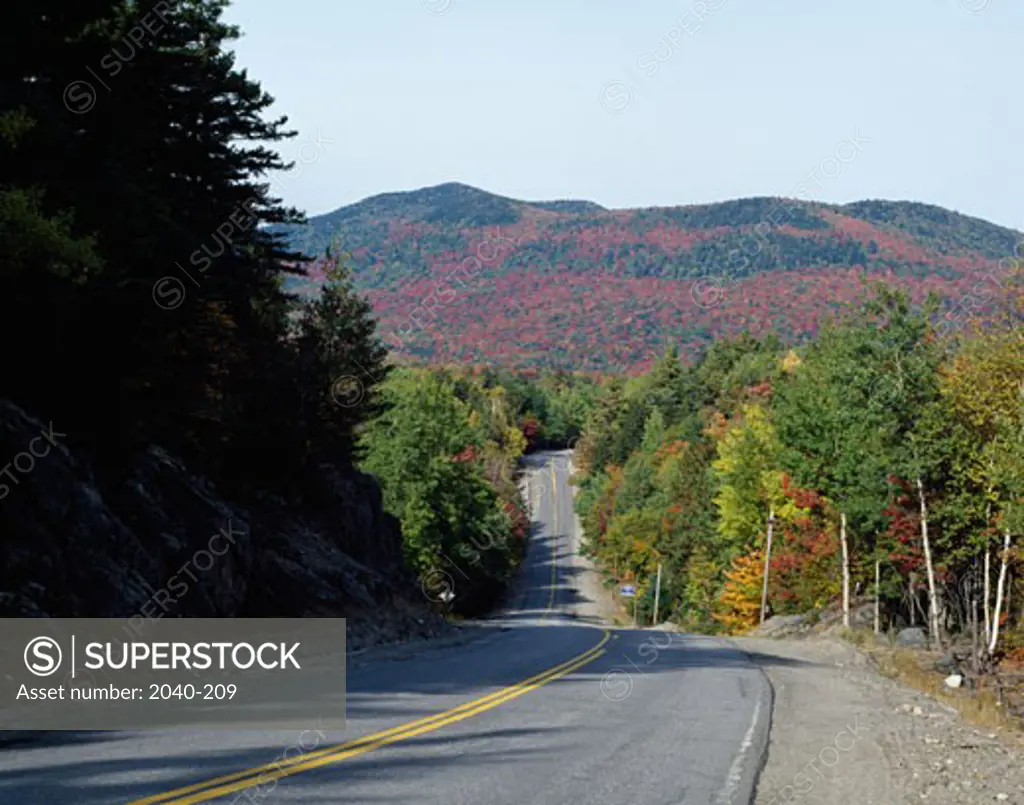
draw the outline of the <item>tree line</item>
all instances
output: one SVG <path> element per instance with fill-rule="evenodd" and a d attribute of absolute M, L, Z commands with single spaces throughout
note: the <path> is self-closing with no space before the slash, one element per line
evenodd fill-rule
<path fill-rule="evenodd" d="M 528 451 L 549 447 L 563 447 L 577 439 L 598 386 L 585 378 L 551 372 L 530 376 L 499 369 L 445 368 L 397 368 L 381 388 L 385 411 L 366 425 L 360 441 L 366 455 L 361 466 L 381 480 L 386 508 L 401 520 L 406 561 L 419 575 L 425 596 L 440 608 L 459 614 L 481 613 L 496 606 L 524 555 L 531 520 L 518 485 L 519 459 Z"/>
<path fill-rule="evenodd" d="M 842 601 L 845 620 L 857 592 L 876 599 L 875 629 L 919 623 L 936 643 L 950 633 L 979 631 L 981 648 L 995 652 L 1001 627 L 1023 621 L 1009 608 L 1011 596 L 1023 613 L 1024 600 L 1011 594 L 1024 520 L 1024 300 L 1019 282 L 1008 281 L 996 315 L 951 330 L 936 298 L 915 307 L 902 292 L 882 284 L 869 287 L 858 304 L 840 313 L 807 343 L 791 349 L 773 335 L 759 340 L 748 335 L 714 343 L 693 366 L 683 367 L 671 348 L 645 376 L 606 382 L 578 446 L 578 505 L 590 551 L 615 579 L 637 583 L 640 615 L 650 619 L 656 566 L 664 565 L 661 599 L 674 619 L 693 630 L 739 633 L 759 624 L 767 569 L 767 614 L 799 613 Z M 774 537 L 767 557 L 769 525 Z"/>

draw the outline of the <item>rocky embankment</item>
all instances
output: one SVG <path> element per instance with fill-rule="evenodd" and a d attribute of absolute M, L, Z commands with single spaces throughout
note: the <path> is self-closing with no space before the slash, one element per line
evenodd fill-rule
<path fill-rule="evenodd" d="M 403 565 L 399 522 L 383 510 L 381 492 L 374 479 L 351 468 L 324 466 L 310 497 L 319 503 L 301 509 L 270 496 L 244 506 L 222 498 L 208 480 L 190 473 L 183 463 L 154 445 L 112 482 L 100 482 L 88 459 L 69 450 L 65 436 L 8 401 L 0 402 L 0 617 L 259 617 L 342 616 L 348 618 L 348 650 L 432 636 L 447 630 L 443 619 L 429 612 L 416 580 Z"/>

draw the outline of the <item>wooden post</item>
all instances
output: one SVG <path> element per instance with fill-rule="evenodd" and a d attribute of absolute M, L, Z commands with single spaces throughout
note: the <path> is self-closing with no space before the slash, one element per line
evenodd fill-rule
<path fill-rule="evenodd" d="M 972 670 L 976 675 L 979 671 L 979 640 L 978 617 L 978 586 L 976 576 L 971 581 L 970 585 L 971 609 L 970 617 L 971 621 L 972 643 Z M 977 561 L 975 558 L 975 572 L 977 568 Z"/>
<path fill-rule="evenodd" d="M 845 628 L 850 628 L 849 571 L 849 557 L 846 527 L 847 522 L 845 513 L 841 513 L 841 533 L 842 559 L 843 563 L 842 574 L 843 610 L 843 624 Z"/>
<path fill-rule="evenodd" d="M 877 636 L 880 632 L 880 559 L 876 558 L 875 565 L 875 592 L 874 615 L 874 632 Z"/>
<path fill-rule="evenodd" d="M 928 529 L 928 512 L 921 478 L 918 476 L 916 480 L 919 497 L 921 517 L 921 528 L 922 540 L 926 563 L 927 582 L 929 590 L 929 602 L 930 630 L 932 634 L 932 642 L 935 650 L 941 650 L 942 646 L 939 630 L 938 600 L 936 591 L 934 567 L 932 560 Z"/>
<path fill-rule="evenodd" d="M 653 626 L 657 626 L 658 622 L 661 577 L 662 571 L 662 566 L 660 562 L 657 567 L 657 573 L 656 588 L 653 621 Z"/>
<path fill-rule="evenodd" d="M 770 561 L 773 535 L 774 515 L 774 508 L 771 508 L 768 520 L 767 531 L 767 537 L 765 563 L 760 619 L 761 624 L 765 623 L 766 616 Z"/>

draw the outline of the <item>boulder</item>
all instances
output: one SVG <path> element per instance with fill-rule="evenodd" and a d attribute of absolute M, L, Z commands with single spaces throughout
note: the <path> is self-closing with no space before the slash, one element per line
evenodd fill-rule
<path fill-rule="evenodd" d="M 949 674 L 958 670 L 959 665 L 955 657 L 947 654 L 947 655 L 936 661 L 933 665 L 934 669 L 939 672 Z"/>
<path fill-rule="evenodd" d="M 769 618 L 755 630 L 754 634 L 758 636 L 779 638 L 805 631 L 809 628 L 808 623 L 808 616 L 804 614 L 796 614 L 792 615 L 782 615 Z"/>
<path fill-rule="evenodd" d="M 850 622 L 852 628 L 873 628 L 874 622 L 874 602 L 868 602 L 855 605 L 851 605 Z"/>
<path fill-rule="evenodd" d="M 916 627 L 911 627 L 902 630 L 898 633 L 897 640 L 897 644 L 902 647 L 911 648 L 925 648 L 928 644 L 927 636 L 923 629 Z"/>

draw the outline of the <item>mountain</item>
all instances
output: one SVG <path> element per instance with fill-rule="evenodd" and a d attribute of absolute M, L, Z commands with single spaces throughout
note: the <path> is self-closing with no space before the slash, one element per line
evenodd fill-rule
<path fill-rule="evenodd" d="M 641 370 L 672 341 L 691 356 L 716 338 L 748 330 L 756 335 L 770 330 L 796 341 L 814 333 L 823 317 L 860 294 L 863 279 L 884 279 L 907 288 L 916 301 L 933 291 L 948 300 L 960 299 L 981 281 L 997 289 L 990 276 L 1023 238 L 1018 232 L 935 206 L 915 202 L 872 200 L 842 205 L 763 197 L 692 206 L 610 210 L 588 201 L 527 202 L 504 197 L 456 182 L 418 190 L 378 195 L 309 220 L 304 226 L 281 229 L 295 248 L 316 257 L 333 241 L 350 254 L 356 283 L 371 301 L 381 321 L 380 334 L 400 359 L 422 362 L 500 363 L 511 366 L 553 366 L 586 371 Z M 316 269 L 291 286 L 303 294 L 315 293 L 321 279 Z"/>

